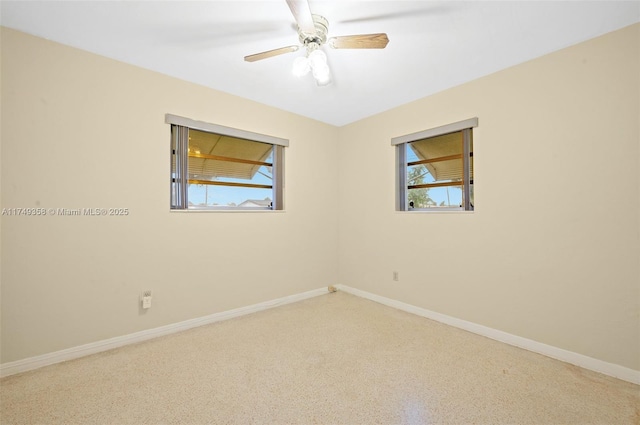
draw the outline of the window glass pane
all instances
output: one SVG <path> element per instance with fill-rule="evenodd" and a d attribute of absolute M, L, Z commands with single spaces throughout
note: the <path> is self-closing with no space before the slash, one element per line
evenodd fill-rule
<path fill-rule="evenodd" d="M 265 208 L 270 207 L 272 200 L 272 189 L 253 189 L 238 187 L 233 187 L 212 185 L 188 184 L 188 191 L 189 207 L 219 206 Z"/>
<path fill-rule="evenodd" d="M 189 207 L 223 206 L 255 208 L 267 208 L 271 206 L 273 195 L 273 145 L 190 129 L 188 152 L 188 193 Z"/>
<path fill-rule="evenodd" d="M 463 165 L 462 156 L 458 159 L 448 160 L 410 166 L 407 167 L 407 185 L 411 185 L 431 183 L 460 182 L 463 180 Z"/>
<path fill-rule="evenodd" d="M 433 182 L 434 180 L 428 169 L 425 165 L 419 164 L 421 165 L 409 166 L 407 168 L 407 185 L 410 186 L 423 184 L 429 182 Z"/>
<path fill-rule="evenodd" d="M 445 157 L 455 155 L 461 155 L 463 152 L 463 137 L 462 132 L 458 132 L 425 139 L 409 143 L 411 149 L 419 159 L 429 159 L 441 157 Z"/>
<path fill-rule="evenodd" d="M 462 132 L 452 133 L 407 143 L 406 153 L 407 159 L 407 198 L 409 209 L 438 208 L 463 208 L 463 182 L 464 176 L 463 145 L 464 141 Z"/>
<path fill-rule="evenodd" d="M 437 187 L 418 189 L 408 189 L 408 203 L 414 202 L 413 208 L 430 208 L 453 207 L 460 207 L 462 204 L 462 188 L 461 184 L 456 186 Z"/>

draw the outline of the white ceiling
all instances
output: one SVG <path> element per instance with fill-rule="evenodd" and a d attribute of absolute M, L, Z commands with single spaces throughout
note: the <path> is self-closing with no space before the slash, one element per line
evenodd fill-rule
<path fill-rule="evenodd" d="M 285 0 L 169 1 L 2 1 L 0 15 L 2 25 L 205 86 L 253 100 L 331 124 L 340 126 L 511 66 L 640 21 L 640 2 L 636 1 L 488 1 L 434 1 L 310 0 L 311 11 L 330 20 L 329 36 L 387 32 L 390 41 L 386 49 L 334 50 L 325 46 L 333 81 L 330 86 L 318 87 L 310 75 L 299 79 L 291 74 L 291 64 L 304 50 L 250 63 L 243 60 L 243 56 L 298 43 L 294 20 Z"/>

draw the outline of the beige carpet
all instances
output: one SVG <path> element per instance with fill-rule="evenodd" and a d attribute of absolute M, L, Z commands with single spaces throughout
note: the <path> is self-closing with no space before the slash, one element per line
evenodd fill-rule
<path fill-rule="evenodd" d="M 215 324 L 10 377 L 1 380 L 1 424 L 13 424 L 538 424 L 640 424 L 640 387 L 579 368 L 340 292 Z"/>

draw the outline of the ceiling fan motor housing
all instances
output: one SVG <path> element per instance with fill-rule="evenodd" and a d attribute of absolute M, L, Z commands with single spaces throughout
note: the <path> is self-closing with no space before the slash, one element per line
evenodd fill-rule
<path fill-rule="evenodd" d="M 307 46 L 310 44 L 314 43 L 319 46 L 324 44 L 326 42 L 329 24 L 327 19 L 322 16 L 313 14 L 312 17 L 316 31 L 313 33 L 305 32 L 299 28 L 298 31 L 300 41 L 303 45 Z"/>

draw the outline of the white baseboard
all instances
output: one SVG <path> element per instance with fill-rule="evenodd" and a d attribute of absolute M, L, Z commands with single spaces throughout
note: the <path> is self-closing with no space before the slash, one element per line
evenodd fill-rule
<path fill-rule="evenodd" d="M 105 340 L 95 342 L 55 352 L 6 363 L 0 365 L 0 378 L 23 372 L 93 354 L 131 344 L 174 333 L 200 326 L 249 314 L 329 293 L 326 287 L 302 293 L 231 310 L 155 328 Z"/>
<path fill-rule="evenodd" d="M 0 377 L 4 377 L 108 350 L 224 320 L 249 314 L 328 293 L 327 287 L 310 291 L 281 298 L 185 321 L 71 348 L 0 365 Z M 418 307 L 344 285 L 335 285 L 339 290 L 401 310 L 424 317 L 483 336 L 597 372 L 640 385 L 640 371 L 635 370 L 586 356 L 477 324 Z"/>
<path fill-rule="evenodd" d="M 339 290 L 395 308 L 449 325 L 514 346 L 534 352 L 584 368 L 636 384 L 640 384 L 640 371 L 610 363 L 573 352 L 484 326 L 411 305 L 344 285 L 335 285 Z"/>

